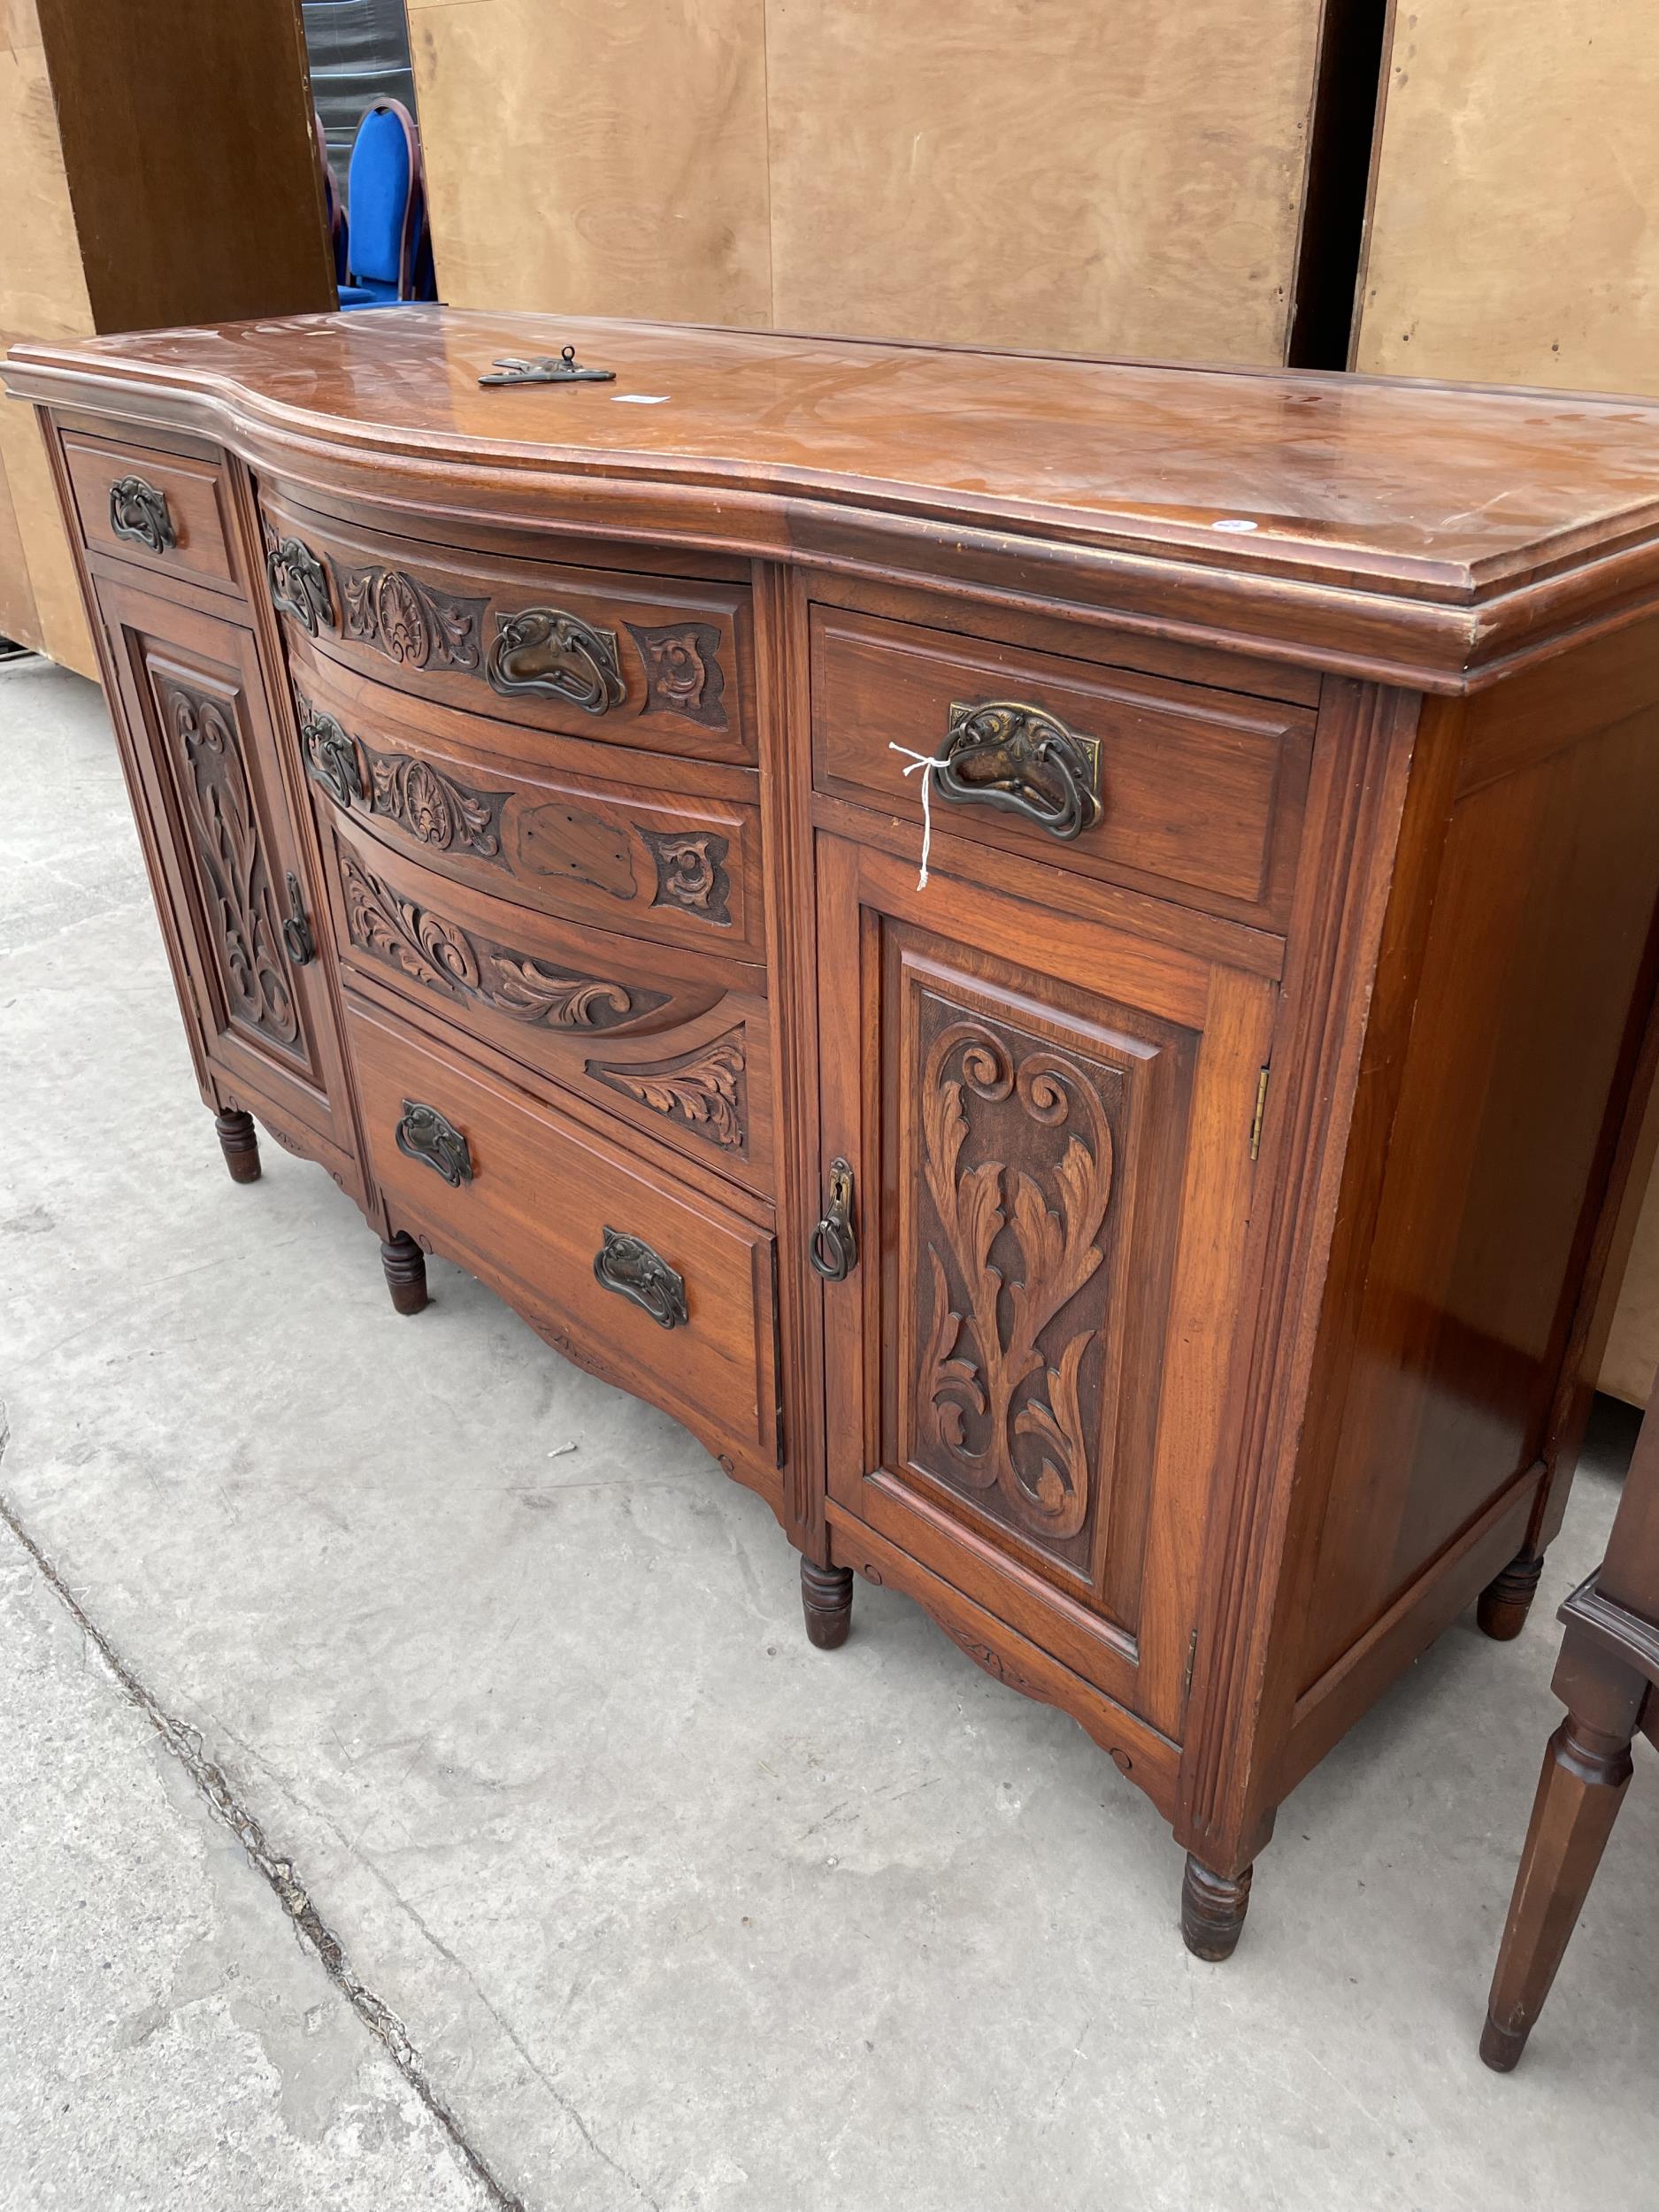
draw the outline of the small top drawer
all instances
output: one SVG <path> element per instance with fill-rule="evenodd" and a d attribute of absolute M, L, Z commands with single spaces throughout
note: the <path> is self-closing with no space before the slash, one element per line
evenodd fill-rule
<path fill-rule="evenodd" d="M 1056 865 L 1271 926 L 1285 923 L 1304 803 L 1314 715 L 1299 707 L 820 605 L 810 615 L 814 784 L 824 794 L 915 817 L 920 840 L 920 795 L 910 755 L 949 764 L 932 772 L 934 830 L 1041 857 Z"/>
<path fill-rule="evenodd" d="M 88 548 L 181 574 L 232 592 L 241 588 L 229 548 L 232 542 L 223 472 L 212 461 L 121 446 L 67 432 L 61 443 L 82 538 Z"/>
<path fill-rule="evenodd" d="M 746 586 L 528 560 L 404 541 L 267 501 L 263 512 L 271 595 L 281 616 L 305 633 L 326 658 L 396 688 L 462 710 L 570 735 L 708 761 L 751 764 L 755 757 L 748 591 Z"/>

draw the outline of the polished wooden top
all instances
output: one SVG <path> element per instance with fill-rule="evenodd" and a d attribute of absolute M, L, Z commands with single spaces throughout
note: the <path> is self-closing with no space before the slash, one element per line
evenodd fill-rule
<path fill-rule="evenodd" d="M 493 479 L 514 519 L 532 519 L 526 480 L 590 488 L 576 520 L 638 536 L 654 529 L 732 548 L 876 566 L 871 532 L 926 536 L 946 565 L 965 524 L 979 547 L 1039 542 L 1119 561 L 1156 607 L 1158 571 L 1200 572 L 1225 604 L 1216 632 L 1259 650 L 1295 625 L 1260 611 L 1263 593 L 1317 587 L 1326 611 L 1367 600 L 1364 636 L 1298 656 L 1456 688 L 1469 671 L 1537 649 L 1591 618 L 1629 612 L 1659 595 L 1659 406 L 1638 401 L 1406 383 L 1333 375 L 1168 367 L 578 319 L 557 319 L 412 307 L 15 348 L 7 379 L 19 394 L 72 404 L 74 393 L 143 418 L 211 428 L 301 487 L 326 481 L 325 458 L 473 488 Z M 615 369 L 615 383 L 481 388 L 477 380 L 499 356 L 557 353 L 568 343 L 583 363 Z M 595 481 L 634 493 L 595 501 Z"/>

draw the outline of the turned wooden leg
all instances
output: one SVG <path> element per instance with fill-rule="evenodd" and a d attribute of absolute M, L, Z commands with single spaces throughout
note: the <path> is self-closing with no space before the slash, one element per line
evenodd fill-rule
<path fill-rule="evenodd" d="M 1181 1895 L 1181 1928 L 1186 1947 L 1195 1957 L 1216 1963 L 1229 1958 L 1237 1946 L 1248 1908 L 1254 1868 L 1248 1866 L 1236 1877 L 1228 1878 L 1214 1873 L 1189 1853 L 1186 1861 Z"/>
<path fill-rule="evenodd" d="M 1489 1637 L 1499 1641 L 1511 1640 L 1521 1633 L 1537 1588 L 1543 1564 L 1542 1555 L 1523 1552 L 1498 1574 L 1479 1594 L 1477 1611 L 1478 1626 Z"/>
<path fill-rule="evenodd" d="M 227 1110 L 215 1114 L 215 1126 L 227 1170 L 233 1180 L 244 1185 L 260 1179 L 261 1171 L 257 1128 L 250 1113 L 238 1110 Z"/>
<path fill-rule="evenodd" d="M 1490 1994 L 1479 2055 L 1494 2070 L 1508 2071 L 1517 2064 L 1561 1962 L 1632 1776 L 1631 1736 L 1594 1728 L 1570 1711 L 1548 1747 Z"/>
<path fill-rule="evenodd" d="M 390 1241 L 381 1242 L 380 1252 L 386 1280 L 395 1309 L 401 1315 L 415 1315 L 423 1310 L 427 1302 L 425 1256 L 419 1244 L 405 1232 L 399 1232 Z"/>
<path fill-rule="evenodd" d="M 851 1568 L 820 1567 L 803 1555 L 799 1568 L 806 1631 L 810 1643 L 820 1649 L 833 1649 L 844 1644 L 849 1632 L 854 1578 Z"/>

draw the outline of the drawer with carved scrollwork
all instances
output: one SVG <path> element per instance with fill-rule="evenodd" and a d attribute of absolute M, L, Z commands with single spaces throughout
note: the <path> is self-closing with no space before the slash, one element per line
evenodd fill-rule
<path fill-rule="evenodd" d="M 731 957 L 764 959 L 760 828 L 751 770 L 684 764 L 627 747 L 596 752 L 580 740 L 520 730 L 395 694 L 289 641 L 295 744 L 321 814 L 341 811 L 395 849 L 478 888 L 567 918 Z"/>
<path fill-rule="evenodd" d="M 1287 919 L 1306 792 L 1315 716 L 1302 707 L 819 604 L 810 620 L 815 787 L 826 795 L 913 816 L 920 835 L 919 774 L 929 773 L 934 833 L 1034 856 L 1068 870 L 1279 929 Z"/>
<path fill-rule="evenodd" d="M 234 554 L 227 479 L 219 459 L 201 454 L 143 449 L 68 431 L 61 438 L 65 468 L 82 541 L 93 554 L 117 557 L 221 591 L 240 592 L 242 585 Z"/>
<path fill-rule="evenodd" d="M 715 1173 L 765 1194 L 772 1190 L 773 1135 L 770 1023 L 764 967 L 717 954 L 702 954 L 573 923 L 474 891 L 378 844 L 357 820 L 334 812 L 325 823 L 324 850 L 337 942 L 345 972 L 368 993 L 404 1002 L 418 1018 L 487 1049 L 515 1080 L 551 1090 L 604 1128 L 626 1123 Z"/>
<path fill-rule="evenodd" d="M 394 1224 L 424 1236 L 508 1294 L 560 1348 L 605 1379 L 634 1389 L 648 1377 L 650 1396 L 681 1417 L 718 1451 L 727 1438 L 738 1446 L 748 1479 L 776 1466 L 778 1389 L 773 1314 L 773 1240 L 770 1231 L 657 1170 L 622 1147 L 475 1070 L 387 1013 L 348 998 L 347 1025 L 368 1156 Z"/>
<path fill-rule="evenodd" d="M 267 498 L 262 508 L 268 590 L 289 634 L 311 639 L 323 656 L 388 685 L 464 710 L 580 737 L 697 759 L 749 763 L 755 758 L 752 654 L 748 589 L 741 585 L 544 563 L 438 547 L 345 524 Z"/>

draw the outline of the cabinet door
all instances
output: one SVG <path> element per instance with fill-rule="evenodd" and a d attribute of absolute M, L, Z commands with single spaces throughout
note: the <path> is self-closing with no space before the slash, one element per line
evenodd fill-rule
<path fill-rule="evenodd" d="M 345 1153 L 352 1150 L 334 1023 L 317 933 L 319 919 L 286 801 L 253 639 L 248 631 L 126 586 L 103 582 L 97 592 L 139 774 L 161 836 L 164 860 L 211 1062 L 241 1100 L 303 1143 L 307 1131 Z"/>
<path fill-rule="evenodd" d="M 1202 1525 L 1224 1451 L 1227 1370 L 1244 1321 L 1243 1253 L 1252 1184 L 1252 1129 L 1277 993 L 1269 978 L 935 875 L 918 891 L 914 868 L 864 848 L 827 838 L 819 841 L 822 1138 L 826 1169 L 838 1154 L 854 1167 L 857 1263 L 825 1293 L 830 1516 L 854 1516 L 1170 1736 L 1179 1734 Z"/>

